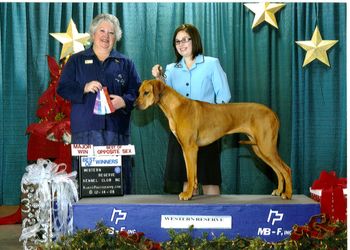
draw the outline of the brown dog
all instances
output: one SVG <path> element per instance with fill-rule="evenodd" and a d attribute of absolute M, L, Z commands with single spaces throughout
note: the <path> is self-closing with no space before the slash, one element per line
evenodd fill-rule
<path fill-rule="evenodd" d="M 139 96 L 134 104 L 138 109 L 143 110 L 157 103 L 164 113 L 168 120 L 171 131 L 177 138 L 182 148 L 186 165 L 187 176 L 188 182 L 187 189 L 179 195 L 180 200 L 187 200 L 191 199 L 194 189 L 197 188 L 197 157 L 198 147 L 207 145 L 227 134 L 239 133 L 243 133 L 247 135 L 249 140 L 239 142 L 243 144 L 250 144 L 256 155 L 271 167 L 278 177 L 278 188 L 273 191 L 271 195 L 280 195 L 284 199 L 291 199 L 292 195 L 292 190 L 291 171 L 287 164 L 283 162 L 278 153 L 277 148 L 277 141 L 279 126 L 279 121 L 275 113 L 270 109 L 263 105 L 255 103 L 244 103 L 212 104 L 204 102 L 191 100 L 184 97 L 160 80 L 145 80 L 139 88 Z"/>

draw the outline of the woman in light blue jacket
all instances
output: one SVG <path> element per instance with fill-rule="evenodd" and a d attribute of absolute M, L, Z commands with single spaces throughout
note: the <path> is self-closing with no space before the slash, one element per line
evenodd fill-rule
<path fill-rule="evenodd" d="M 203 101 L 211 103 L 228 103 L 231 97 L 226 75 L 222 68 L 218 59 L 203 55 L 203 49 L 200 34 L 196 27 L 190 24 L 183 24 L 176 29 L 173 36 L 173 46 L 177 61 L 166 66 L 165 76 L 162 76 L 162 67 L 157 64 L 152 69 L 152 75 L 157 78 L 164 78 L 166 83 L 182 95 L 190 99 Z M 203 194 L 210 195 L 216 195 L 220 194 L 221 175 L 220 162 L 221 142 L 218 140 L 207 146 L 199 148 L 197 164 L 197 171 L 198 183 L 202 185 Z M 164 191 L 170 193 L 178 193 L 185 189 L 187 181 L 186 169 L 181 147 L 173 134 L 170 133 L 164 183 Z"/>

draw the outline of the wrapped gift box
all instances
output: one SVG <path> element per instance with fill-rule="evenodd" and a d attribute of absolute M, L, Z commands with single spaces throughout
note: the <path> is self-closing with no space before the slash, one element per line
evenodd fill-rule
<path fill-rule="evenodd" d="M 337 178 L 335 171 L 325 172 L 327 171 L 322 171 L 320 175 L 319 179 L 315 180 L 313 184 L 310 188 L 311 198 L 321 203 L 321 212 L 326 214 L 330 220 L 336 221 L 338 220 L 346 222 L 346 208 L 347 200 L 347 178 Z"/>
<path fill-rule="evenodd" d="M 63 235 L 73 233 L 73 217 L 72 204 L 78 200 L 78 196 L 76 178 L 76 172 L 66 173 L 64 164 L 56 164 L 48 160 L 38 159 L 37 162 L 26 167 L 26 171 L 23 176 L 21 182 L 21 187 L 22 233 L 19 240 L 23 242 L 23 249 L 35 249 L 39 245 L 47 243 L 50 241 L 59 239 Z"/>
<path fill-rule="evenodd" d="M 316 201 L 319 202 L 321 201 L 322 191 L 322 189 L 312 189 L 310 186 L 310 190 L 311 198 Z M 346 199 L 347 199 L 348 189 L 346 188 L 343 189 L 343 194 L 345 198 Z"/>

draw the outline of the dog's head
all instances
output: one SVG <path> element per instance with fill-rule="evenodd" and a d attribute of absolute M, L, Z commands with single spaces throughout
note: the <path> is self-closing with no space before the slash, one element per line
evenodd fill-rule
<path fill-rule="evenodd" d="M 164 89 L 165 85 L 161 80 L 157 80 L 155 79 L 153 80 L 147 80 L 143 81 L 139 89 L 139 95 L 135 102 L 135 107 L 141 110 L 144 110 L 153 105 L 158 103 L 160 99 L 161 94 Z"/>

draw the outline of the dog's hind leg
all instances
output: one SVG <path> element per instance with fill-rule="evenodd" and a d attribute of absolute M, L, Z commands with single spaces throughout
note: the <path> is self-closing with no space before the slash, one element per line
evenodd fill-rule
<path fill-rule="evenodd" d="M 259 145 L 258 151 L 260 152 L 260 158 L 266 162 L 275 172 L 278 178 L 278 188 L 272 192 L 272 195 L 279 195 L 284 199 L 291 199 L 292 195 L 292 191 L 291 172 L 289 167 L 283 162 L 278 153 L 276 147 L 272 145 L 273 144 L 269 145 L 263 144 L 265 145 Z"/>
<path fill-rule="evenodd" d="M 249 140 L 243 140 L 239 141 L 240 144 L 251 145 L 252 147 L 252 149 L 258 157 L 271 167 L 277 176 L 278 180 L 278 185 L 277 189 L 273 190 L 272 195 L 279 196 L 283 193 L 284 187 L 284 177 L 282 173 L 280 172 L 279 167 L 277 167 L 273 164 L 271 162 L 261 151 L 258 144 L 253 136 L 249 134 L 247 134 Z"/>
<path fill-rule="evenodd" d="M 252 148 L 256 155 L 267 164 L 271 167 L 277 176 L 278 180 L 278 187 L 272 191 L 272 195 L 277 196 L 281 195 L 283 193 L 284 185 L 284 179 L 282 173 L 280 172 L 278 168 L 271 164 L 270 160 L 262 154 L 258 146 L 256 145 L 252 145 Z"/>
<path fill-rule="evenodd" d="M 284 192 L 283 192 L 280 194 L 283 199 L 291 199 L 292 197 L 292 185 L 291 174 L 291 170 L 283 161 L 278 154 L 277 154 L 273 156 L 271 165 L 272 164 L 274 164 L 278 166 L 280 171 L 283 176 L 284 182 Z"/>

